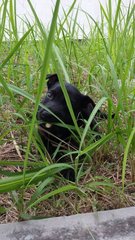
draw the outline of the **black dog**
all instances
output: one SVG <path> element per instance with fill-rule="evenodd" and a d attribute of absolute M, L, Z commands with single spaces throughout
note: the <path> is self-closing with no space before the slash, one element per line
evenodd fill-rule
<path fill-rule="evenodd" d="M 75 140 L 72 135 L 71 131 L 66 127 L 64 125 L 60 126 L 61 120 L 65 124 L 73 126 L 73 121 L 66 103 L 63 92 L 61 88 L 57 74 L 47 75 L 48 82 L 47 83 L 48 91 L 46 95 L 43 99 L 41 103 L 46 107 L 46 109 L 39 107 L 37 115 L 37 120 L 40 121 L 39 126 L 39 133 L 44 144 L 47 150 L 51 157 L 55 156 L 55 161 L 65 162 L 70 161 L 63 157 L 64 153 L 67 149 L 74 150 L 78 148 L 79 144 Z M 85 119 L 87 121 L 95 106 L 94 102 L 91 98 L 80 93 L 78 89 L 77 89 L 72 85 L 68 83 L 64 83 L 69 96 L 74 113 L 78 126 L 79 127 L 85 127 Z M 93 119 L 91 123 L 90 128 L 98 132 L 97 123 L 97 119 L 106 119 L 107 115 L 98 110 L 96 115 L 94 119 Z M 74 174 L 64 169 L 63 176 L 72 180 L 74 180 Z M 60 150 L 56 151 L 58 147 L 58 145 Z"/>

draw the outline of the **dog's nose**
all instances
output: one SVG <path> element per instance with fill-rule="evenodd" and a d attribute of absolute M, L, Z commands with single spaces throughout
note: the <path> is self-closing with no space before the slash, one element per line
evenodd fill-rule
<path fill-rule="evenodd" d="M 43 120 L 44 120 L 46 115 L 46 111 L 44 109 L 42 110 L 41 110 L 39 114 L 40 114 L 40 118 Z"/>
<path fill-rule="evenodd" d="M 37 115 L 36 116 L 37 120 L 44 120 L 45 118 L 45 112 L 47 112 L 43 109 L 39 107 L 38 112 L 37 110 Z"/>

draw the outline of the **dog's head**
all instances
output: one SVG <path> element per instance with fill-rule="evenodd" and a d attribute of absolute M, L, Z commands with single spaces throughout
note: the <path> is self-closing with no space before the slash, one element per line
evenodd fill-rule
<path fill-rule="evenodd" d="M 65 100 L 63 92 L 59 83 L 59 80 L 57 74 L 50 74 L 46 76 L 48 80 L 47 85 L 48 90 L 45 97 L 43 99 L 41 103 L 47 108 L 45 109 L 41 108 L 40 106 L 37 115 L 37 119 L 46 123 L 55 123 L 59 122 L 58 118 L 62 120 L 64 123 L 72 125 L 73 123 L 70 113 Z M 81 119 L 88 119 L 91 113 L 95 106 L 95 104 L 91 98 L 80 93 L 78 89 L 72 85 L 68 83 L 64 83 L 71 102 L 75 117 L 76 117 L 77 121 Z"/>

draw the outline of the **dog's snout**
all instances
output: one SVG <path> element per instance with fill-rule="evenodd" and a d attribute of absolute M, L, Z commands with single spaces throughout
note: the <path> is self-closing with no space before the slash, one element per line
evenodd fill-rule
<path fill-rule="evenodd" d="M 46 113 L 46 111 L 44 109 L 41 113 L 41 118 L 44 119 L 45 119 Z"/>
<path fill-rule="evenodd" d="M 40 114 L 40 117 L 43 121 L 45 118 L 46 114 L 46 110 L 42 109 L 39 114 Z"/>
<path fill-rule="evenodd" d="M 39 108 L 37 114 L 37 119 L 40 120 L 44 120 L 45 118 L 46 112 L 47 111 L 41 108 Z"/>

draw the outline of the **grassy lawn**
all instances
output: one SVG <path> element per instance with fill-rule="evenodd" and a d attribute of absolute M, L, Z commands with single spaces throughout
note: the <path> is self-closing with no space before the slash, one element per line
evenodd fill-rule
<path fill-rule="evenodd" d="M 125 10 L 121 0 L 117 1 L 116 9 L 113 14 L 111 0 L 109 0 L 105 9 L 100 3 L 101 17 L 101 23 L 96 22 L 88 13 L 76 7 L 76 0 L 66 13 L 64 10 L 64 16 L 61 20 L 58 16 L 60 1 L 55 2 L 53 18 L 49 30 L 42 25 L 34 9 L 30 0 L 28 2 L 35 20 L 33 24 L 26 18 L 21 20 L 22 24 L 23 34 L 20 36 L 17 24 L 16 1 L 4 0 L 0 7 L 0 128 L 0 223 L 45 217 L 65 215 L 131 206 L 135 205 L 135 5 L 131 4 Z M 62 90 L 65 91 L 64 81 L 68 81 L 74 85 L 83 93 L 92 97 L 97 104 L 96 112 L 99 108 L 108 113 L 108 120 L 99 123 L 101 138 L 95 142 L 93 138 L 94 133 L 90 130 L 89 125 L 94 113 L 90 117 L 84 129 L 78 129 L 75 123 L 76 130 L 81 134 L 75 136 L 79 143 L 79 150 L 75 151 L 76 157 L 73 163 L 57 163 L 49 158 L 38 134 L 36 114 L 40 100 L 46 91 L 46 74 L 55 72 L 59 74 Z M 76 171 L 76 179 L 75 183 L 69 181 L 60 176 L 59 171 L 73 166 Z M 78 15 L 81 10 L 89 23 L 89 35 L 87 35 L 78 23 Z M 81 41 L 78 37 L 81 31 L 82 37 Z M 115 112 L 114 120 L 110 117 Z M 70 155 L 71 151 L 65 154 Z"/>

